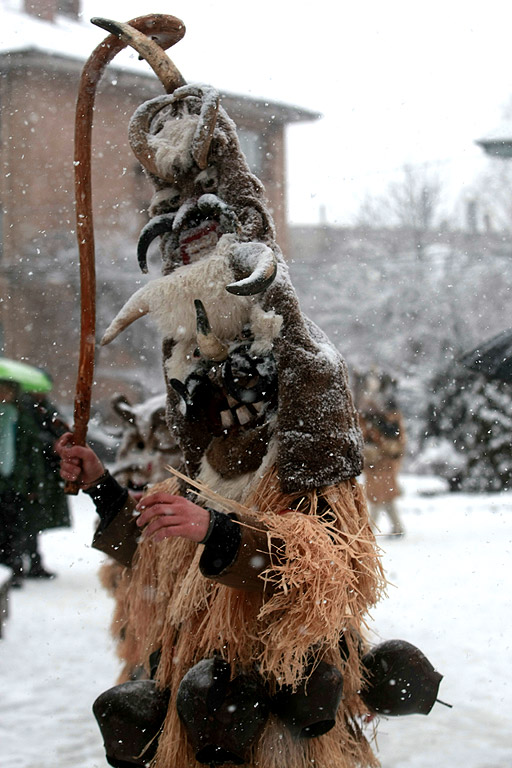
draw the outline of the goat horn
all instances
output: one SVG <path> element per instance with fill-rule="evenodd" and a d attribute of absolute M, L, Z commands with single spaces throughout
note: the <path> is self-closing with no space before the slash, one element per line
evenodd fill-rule
<path fill-rule="evenodd" d="M 219 105 L 219 97 L 217 93 L 216 102 L 206 102 L 201 112 L 199 125 L 193 140 L 192 147 L 192 154 L 196 163 L 202 171 L 208 166 L 208 155 L 214 132 L 217 120 Z"/>
<path fill-rule="evenodd" d="M 170 184 L 174 184 L 174 178 L 170 174 L 163 175 L 156 162 L 156 146 L 149 142 L 151 137 L 150 130 L 151 122 L 157 113 L 171 102 L 173 97 L 168 94 L 163 96 L 157 97 L 139 106 L 133 115 L 130 121 L 128 134 L 131 148 L 136 157 L 145 169 Z"/>
<path fill-rule="evenodd" d="M 131 119 L 129 127 L 129 140 L 132 150 L 139 161 L 147 171 L 171 184 L 175 181 L 170 170 L 165 171 L 156 161 L 156 155 L 158 139 L 151 135 L 151 123 L 159 111 L 175 100 L 184 99 L 189 96 L 196 96 L 202 100 L 202 104 L 197 129 L 193 137 L 191 151 L 193 159 L 202 171 L 207 167 L 207 159 L 217 120 L 219 105 L 219 95 L 215 89 L 184 85 L 171 94 L 155 98 L 141 105 L 136 111 Z"/>
<path fill-rule="evenodd" d="M 101 346 L 107 345 L 112 341 L 126 328 L 139 318 L 149 313 L 151 310 L 149 298 L 152 283 L 148 283 L 142 287 L 131 296 L 109 325 L 100 342 Z"/>
<path fill-rule="evenodd" d="M 248 277 L 226 286 L 226 290 L 232 294 L 244 296 L 254 295 L 262 292 L 271 285 L 276 276 L 278 264 L 277 259 L 274 253 L 269 247 L 259 243 L 240 243 L 237 249 L 237 255 L 244 256 L 244 251 L 247 251 L 247 258 L 250 259 L 256 257 L 257 261 L 256 266 Z"/>
<path fill-rule="evenodd" d="M 151 244 L 155 238 L 163 234 L 172 230 L 172 226 L 175 217 L 175 213 L 169 213 L 156 216 L 145 225 L 140 234 L 137 249 L 138 262 L 142 272 L 148 273 L 147 262 L 147 252 Z"/>
<path fill-rule="evenodd" d="M 157 42 L 158 36 L 154 39 L 140 32 L 129 24 L 102 18 L 96 17 L 91 19 L 92 23 L 119 37 L 126 43 L 135 49 L 140 55 L 152 68 L 164 87 L 167 93 L 171 93 L 178 87 L 185 84 L 184 78 L 171 60 L 165 53 Z"/>
<path fill-rule="evenodd" d="M 200 169 L 203 170 L 207 167 L 207 159 L 217 120 L 219 107 L 219 94 L 213 87 L 189 86 L 185 86 L 175 93 L 175 98 L 185 98 L 188 96 L 195 96 L 201 99 L 202 103 L 198 126 L 192 142 L 192 155 L 194 160 Z"/>
<path fill-rule="evenodd" d="M 205 308 L 201 300 L 196 299 L 194 302 L 196 312 L 197 334 L 197 340 L 200 352 L 206 359 L 216 362 L 222 362 L 228 357 L 228 348 L 212 332 Z"/>

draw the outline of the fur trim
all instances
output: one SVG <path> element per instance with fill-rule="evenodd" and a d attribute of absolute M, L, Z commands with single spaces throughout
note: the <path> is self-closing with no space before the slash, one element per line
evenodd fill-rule
<path fill-rule="evenodd" d="M 225 511 L 226 499 L 238 502 L 242 502 L 250 493 L 252 488 L 261 482 L 267 471 L 268 467 L 274 463 L 277 453 L 277 445 L 274 439 L 269 445 L 267 452 L 258 472 L 249 472 L 232 479 L 225 479 L 211 467 L 206 457 L 202 458 L 200 470 L 195 480 L 199 487 L 207 487 L 211 499 L 210 506 L 221 511 Z M 221 501 L 215 501 L 211 495 L 212 491 L 219 495 Z"/>
<path fill-rule="evenodd" d="M 242 499 L 245 493 L 247 486 L 253 478 L 253 472 L 248 472 L 231 479 L 225 479 L 211 467 L 206 456 L 203 456 L 200 469 L 196 479 L 200 483 L 208 486 L 221 495 L 238 501 Z M 215 503 L 212 503 L 212 507 L 216 508 Z"/>
<path fill-rule="evenodd" d="M 181 173 L 192 170 L 194 163 L 190 149 L 193 137 L 196 131 L 199 117 L 191 115 L 182 115 L 180 121 L 165 121 L 156 138 L 148 134 L 148 142 L 155 152 L 155 163 L 163 178 L 173 175 L 178 168 Z"/>

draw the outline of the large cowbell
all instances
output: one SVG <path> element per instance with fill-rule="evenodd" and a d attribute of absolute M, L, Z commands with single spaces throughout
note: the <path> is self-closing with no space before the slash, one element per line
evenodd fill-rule
<path fill-rule="evenodd" d="M 360 694 L 368 708 L 379 714 L 393 716 L 415 714 L 428 715 L 436 701 L 442 676 L 418 648 L 404 640 L 389 640 L 376 646 L 363 656 L 362 663 L 364 670 L 365 682 Z"/>
<path fill-rule="evenodd" d="M 108 763 L 116 768 L 133 768 L 133 766 L 145 766 L 155 755 L 158 742 L 157 738 L 165 718 L 169 701 L 169 691 L 158 689 L 154 680 L 140 680 L 127 682 L 110 688 L 99 696 L 93 704 L 93 711 L 101 731 Z"/>
<path fill-rule="evenodd" d="M 212 765 L 230 764 L 241 765 L 247 761 L 249 749 L 259 736 L 267 719 L 269 711 L 269 701 L 261 680 L 257 674 L 239 674 L 231 679 L 229 664 L 218 657 L 200 661 L 185 674 L 178 691 L 177 702 L 178 713 L 186 729 L 188 737 L 194 748 L 196 760 L 201 763 Z"/>

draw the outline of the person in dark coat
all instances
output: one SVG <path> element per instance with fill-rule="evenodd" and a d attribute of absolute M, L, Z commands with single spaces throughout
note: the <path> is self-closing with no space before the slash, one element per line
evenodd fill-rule
<path fill-rule="evenodd" d="M 30 519 L 25 552 L 29 560 L 26 578 L 50 579 L 55 577 L 54 573 L 47 570 L 43 564 L 39 544 L 39 536 L 42 530 L 70 526 L 70 515 L 68 499 L 64 491 L 64 484 L 60 477 L 60 459 L 53 447 L 56 440 L 69 428 L 56 408 L 44 393 L 27 393 L 23 398 L 24 405 L 35 422 L 38 440 L 45 467 L 45 471 L 38 494 L 38 499 Z"/>
<path fill-rule="evenodd" d="M 39 497 L 45 476 L 45 467 L 35 422 L 22 404 L 19 386 L 14 382 L 0 379 L 0 562 L 12 569 L 12 586 L 21 586 L 23 577 L 23 555 L 27 551 L 32 519 L 37 512 Z"/>

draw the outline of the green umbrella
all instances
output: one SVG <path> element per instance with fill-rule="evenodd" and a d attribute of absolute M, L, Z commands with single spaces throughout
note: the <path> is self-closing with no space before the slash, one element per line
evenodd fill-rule
<path fill-rule="evenodd" d="M 17 382 L 25 392 L 49 392 L 52 388 L 51 378 L 40 369 L 22 362 L 2 357 L 0 357 L 0 380 L 5 380 Z"/>

